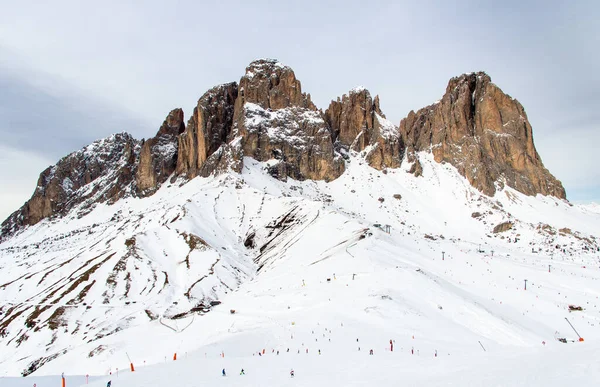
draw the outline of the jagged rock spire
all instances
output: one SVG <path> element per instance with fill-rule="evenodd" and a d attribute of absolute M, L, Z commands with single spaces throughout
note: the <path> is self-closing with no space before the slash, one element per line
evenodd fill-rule
<path fill-rule="evenodd" d="M 177 145 L 177 136 L 185 130 L 184 119 L 184 113 L 182 109 L 178 108 L 171 111 L 160 128 L 155 137 L 149 139 L 143 143 L 140 154 L 139 161 L 136 173 L 136 191 L 138 196 L 148 196 L 155 192 L 174 171 L 176 166 L 178 149 Z"/>
<path fill-rule="evenodd" d="M 356 87 L 347 94 L 330 103 L 329 108 L 324 112 L 325 119 L 331 128 L 333 141 L 358 152 L 370 148 L 366 158 L 370 165 L 376 169 L 395 168 L 399 167 L 402 157 L 403 147 L 396 127 L 386 119 L 380 108 L 379 95 L 372 99 L 368 90 L 363 87 Z"/>

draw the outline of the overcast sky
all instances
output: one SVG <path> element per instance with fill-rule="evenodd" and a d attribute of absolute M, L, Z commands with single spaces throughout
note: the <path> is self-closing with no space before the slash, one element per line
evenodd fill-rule
<path fill-rule="evenodd" d="M 380 95 L 382 111 L 397 125 L 408 112 L 428 105 L 442 96 L 449 78 L 467 72 L 485 70 L 503 91 L 518 99 L 525 108 L 533 128 L 536 147 L 546 167 L 563 182 L 571 201 L 600 201 L 600 170 L 597 165 L 600 113 L 600 1 L 388 1 L 196 1 L 53 1 L 49 2 L 0 0 L 0 183 L 0 218 L 5 218 L 31 196 L 40 172 L 64 155 L 110 133 L 126 131 L 138 138 L 153 136 L 171 108 L 182 107 L 188 117 L 199 97 L 213 85 L 240 79 L 248 62 L 261 57 L 275 58 L 292 67 L 317 106 L 325 109 L 331 100 L 359 84 Z"/>

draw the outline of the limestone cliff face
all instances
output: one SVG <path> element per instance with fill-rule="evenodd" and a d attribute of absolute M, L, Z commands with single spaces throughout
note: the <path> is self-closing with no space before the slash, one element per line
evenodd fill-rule
<path fill-rule="evenodd" d="M 243 154 L 261 161 L 276 159 L 278 164 L 271 166 L 272 175 L 284 181 L 288 176 L 295 179 L 332 180 L 340 176 L 344 170 L 344 163 L 341 157 L 334 151 L 330 131 L 321 114 L 310 100 L 310 96 L 302 93 L 301 86 L 292 69 L 276 61 L 267 59 L 252 62 L 246 69 L 246 74 L 241 78 L 238 97 L 235 104 L 234 125 L 230 140 L 240 139 Z"/>
<path fill-rule="evenodd" d="M 238 93 L 238 84 L 234 82 L 217 86 L 209 90 L 200 98 L 184 133 L 179 136 L 178 141 L 179 152 L 177 160 L 176 174 L 193 178 L 200 174 L 203 166 L 208 157 L 218 150 L 221 145 L 226 143 L 232 127 L 233 120 L 234 106 Z M 203 176 L 212 172 L 204 168 Z"/>
<path fill-rule="evenodd" d="M 435 104 L 409 114 L 400 124 L 400 133 L 405 144 L 409 161 L 414 161 L 417 151 L 431 150 L 437 162 L 445 161 L 455 166 L 462 175 L 475 187 L 487 195 L 492 195 L 505 184 L 527 195 L 542 194 L 565 198 L 565 191 L 562 185 L 544 166 L 534 146 L 531 126 L 524 109 L 518 101 L 505 94 L 493 83 L 487 74 L 480 72 L 464 75 L 451 79 L 441 100 Z"/>
<path fill-rule="evenodd" d="M 378 96 L 373 100 L 368 90 L 361 88 L 356 88 L 331 103 L 324 114 L 325 120 L 331 129 L 333 141 L 358 152 L 367 149 L 366 158 L 370 166 L 380 170 L 386 168 L 398 168 L 402 159 L 403 147 L 397 128 L 388 120 L 380 109 Z"/>
<path fill-rule="evenodd" d="M 174 109 L 169 114 L 160 128 L 156 136 L 144 142 L 141 149 L 136 175 L 136 191 L 138 196 L 148 196 L 155 192 L 161 185 L 175 170 L 177 160 L 178 140 L 177 136 L 183 132 L 185 128 L 184 121 L 184 114 L 182 109 Z"/>

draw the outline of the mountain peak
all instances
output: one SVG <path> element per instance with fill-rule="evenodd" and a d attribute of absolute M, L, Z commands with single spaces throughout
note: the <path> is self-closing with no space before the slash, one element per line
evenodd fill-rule
<path fill-rule="evenodd" d="M 283 64 L 277 59 L 261 58 L 252 61 L 246 68 L 246 72 L 244 76 L 250 78 L 254 77 L 255 75 L 270 76 L 278 71 L 284 70 L 287 71 L 293 71 L 290 67 Z"/>
<path fill-rule="evenodd" d="M 407 149 L 409 160 L 414 161 L 419 150 L 432 152 L 437 162 L 445 161 L 455 166 L 462 175 L 475 187 L 487 195 L 493 196 L 497 189 L 506 185 L 528 195 L 542 194 L 565 198 L 565 191 L 561 184 L 544 166 L 534 146 L 532 129 L 523 106 L 496 86 L 485 72 L 477 72 L 463 75 L 450 79 L 444 95 L 438 103 L 409 114 L 400 124 L 400 131 Z"/>
<path fill-rule="evenodd" d="M 486 72 L 480 71 L 478 72 L 465 73 L 458 76 L 452 77 L 449 81 L 446 90 L 446 94 L 451 93 L 458 88 L 462 87 L 467 88 L 472 91 L 476 89 L 478 86 L 483 87 L 488 84 L 492 82 L 490 76 Z"/>
<path fill-rule="evenodd" d="M 317 110 L 310 100 L 310 96 L 303 94 L 300 81 L 296 77 L 294 71 L 288 66 L 284 65 L 275 59 L 259 59 L 250 63 L 246 69 L 245 75 L 240 80 L 240 94 L 239 103 L 243 105 L 248 102 L 257 104 L 265 109 L 279 109 L 294 106 L 310 108 L 312 110 Z M 236 111 L 240 111 L 241 105 L 236 108 Z"/>

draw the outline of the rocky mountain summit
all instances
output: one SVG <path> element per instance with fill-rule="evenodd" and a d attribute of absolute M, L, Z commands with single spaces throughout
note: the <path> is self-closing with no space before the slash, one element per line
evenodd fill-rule
<path fill-rule="evenodd" d="M 475 187 L 490 197 L 505 184 L 527 195 L 544 194 L 566 199 L 565 191 L 561 184 L 543 165 L 534 145 L 531 126 L 524 109 L 520 103 L 500 90 L 484 72 L 463 75 L 451 79 L 441 100 L 416 112 L 411 111 L 400 123 L 400 133 L 407 152 L 408 160 L 418 162 L 417 151 L 431 151 L 437 162 L 447 162 L 455 166 L 462 175 Z"/>
<path fill-rule="evenodd" d="M 386 119 L 380 107 L 379 97 L 372 98 L 368 90 L 357 88 L 331 102 L 325 113 L 317 109 L 290 67 L 271 59 L 261 59 L 250 63 L 240 81 L 216 86 L 201 96 L 186 126 L 182 109 L 171 110 L 155 137 L 141 142 L 124 133 L 101 140 L 67 156 L 41 174 L 33 197 L 3 223 L 1 237 L 6 238 L 25 226 L 35 224 L 45 218 L 64 215 L 75 207 L 82 216 L 98 202 L 112 203 L 125 196 L 142 197 L 152 195 L 169 179 L 191 179 L 231 170 L 242 171 L 244 156 L 269 162 L 269 174 L 284 181 L 288 178 L 332 181 L 344 173 L 348 151 L 361 153 L 371 167 L 381 170 L 400 167 L 403 162 L 412 163 L 410 171 L 418 176 L 422 173 L 418 152 L 431 152 L 437 162 L 449 162 L 477 189 L 490 196 L 506 185 L 528 195 L 542 194 L 565 198 L 565 192 L 560 182 L 545 169 L 533 143 L 532 129 L 521 103 L 502 92 L 485 73 L 467 74 L 451 79 L 441 101 L 415 112 L 411 111 L 398 128 Z"/>

